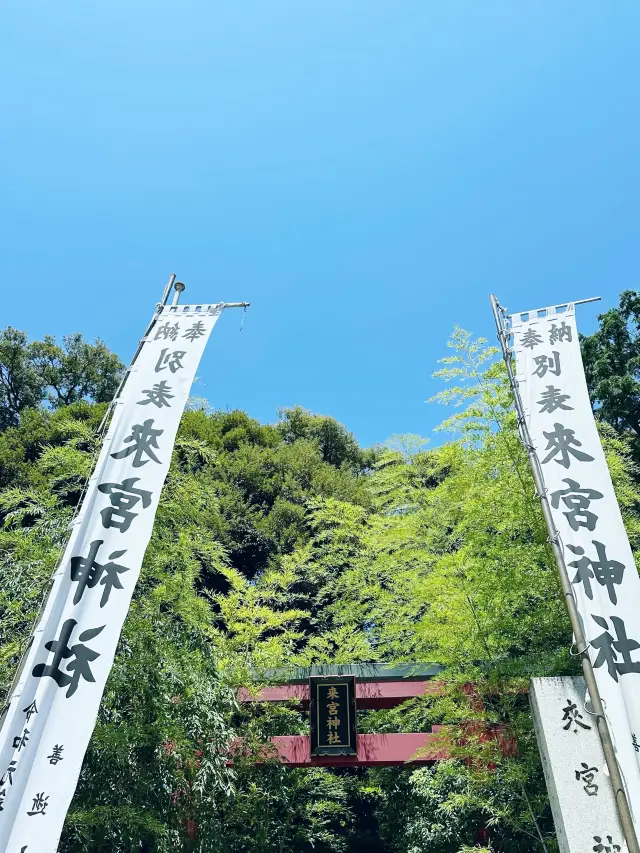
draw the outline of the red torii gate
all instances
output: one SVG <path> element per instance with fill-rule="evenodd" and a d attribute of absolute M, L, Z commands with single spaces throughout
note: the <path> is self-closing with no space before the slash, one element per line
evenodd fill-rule
<path fill-rule="evenodd" d="M 241 702 L 274 702 L 297 701 L 302 710 L 308 710 L 310 701 L 308 679 L 312 676 L 333 676 L 352 675 L 356 677 L 356 699 L 358 709 L 376 709 L 391 708 L 411 698 L 442 692 L 442 683 L 433 679 L 444 667 L 433 664 L 413 664 L 393 667 L 381 664 L 318 666 L 268 673 L 270 679 L 287 682 L 264 688 L 255 695 L 243 687 L 237 696 Z M 312 756 L 309 736 L 298 735 L 272 737 L 271 741 L 284 764 L 294 767 L 329 766 L 337 767 L 358 766 L 390 766 L 411 763 L 427 763 L 443 759 L 447 756 L 437 735 L 442 726 L 433 726 L 429 733 L 357 734 L 357 755 Z"/>

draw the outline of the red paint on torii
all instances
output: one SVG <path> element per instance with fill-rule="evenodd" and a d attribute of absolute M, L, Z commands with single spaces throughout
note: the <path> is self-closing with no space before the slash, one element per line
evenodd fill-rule
<path fill-rule="evenodd" d="M 374 767 L 391 766 L 408 763 L 426 763 L 441 760 L 447 757 L 441 741 L 437 737 L 437 731 L 442 727 L 434 725 L 432 733 L 358 734 L 357 739 L 357 755 L 310 756 L 310 738 L 306 736 L 279 736 L 271 738 L 271 742 L 277 751 L 282 762 L 291 767 L 304 767 L 323 766 L 340 767 L 355 766 Z"/>
<path fill-rule="evenodd" d="M 303 712 L 309 708 L 310 688 L 307 676 L 355 675 L 357 708 L 362 710 L 392 708 L 410 699 L 430 695 L 443 695 L 445 687 L 443 683 L 432 678 L 443 669 L 437 665 L 424 663 L 393 666 L 382 664 L 367 664 L 330 667 L 313 667 L 306 671 L 296 671 L 294 680 L 265 687 L 254 693 L 243 687 L 238 692 L 238 700 L 245 703 L 262 702 L 295 702 Z M 310 737 L 297 735 L 272 737 L 261 759 L 256 756 L 257 764 L 274 757 L 291 767 L 310 767 L 387 766 L 438 761 L 448 757 L 448 750 L 442 736 L 437 736 L 442 726 L 434 726 L 430 733 L 357 734 L 357 755 L 337 755 L 311 756 Z M 286 676 L 286 671 L 274 671 L 271 677 Z M 239 740 L 235 748 L 243 748 Z"/>
<path fill-rule="evenodd" d="M 440 695 L 443 691 L 442 682 L 436 681 L 356 681 L 356 700 L 359 709 L 374 709 L 391 708 L 409 699 L 425 695 Z M 296 701 L 305 709 L 309 706 L 309 684 L 285 684 L 262 688 L 255 696 L 246 688 L 239 688 L 238 699 L 242 702 L 273 702 Z"/>

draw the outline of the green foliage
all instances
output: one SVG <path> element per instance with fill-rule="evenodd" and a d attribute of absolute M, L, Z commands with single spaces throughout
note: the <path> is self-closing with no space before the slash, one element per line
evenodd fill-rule
<path fill-rule="evenodd" d="M 582 355 L 590 393 L 597 415 L 601 420 L 611 425 L 618 433 L 630 435 L 635 458 L 640 460 L 640 294 L 636 291 L 625 291 L 621 294 L 619 307 L 611 309 L 599 316 L 599 329 L 589 337 L 581 336 Z"/>
<path fill-rule="evenodd" d="M 39 377 L 28 355 L 27 334 L 7 326 L 0 334 L 0 428 L 16 424 L 20 413 L 25 409 L 38 405 L 42 396 L 42 389 Z"/>
<path fill-rule="evenodd" d="M 85 342 L 79 333 L 64 337 L 62 347 L 57 345 L 54 337 L 46 336 L 44 340 L 28 343 L 26 334 L 9 326 L 0 332 L 0 430 L 18 424 L 23 411 L 36 407 L 45 399 L 54 409 L 84 400 L 99 402 L 109 402 L 115 394 L 123 372 L 123 365 L 115 354 L 111 353 L 103 342 L 98 339 L 94 345 Z"/>

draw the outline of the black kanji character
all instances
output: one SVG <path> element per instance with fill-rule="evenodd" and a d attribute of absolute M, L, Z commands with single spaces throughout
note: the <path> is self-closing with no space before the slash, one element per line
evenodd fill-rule
<path fill-rule="evenodd" d="M 597 792 L 599 787 L 594 781 L 595 776 L 598 772 L 598 769 L 594 767 L 589 767 L 587 763 L 581 762 L 582 770 L 574 770 L 575 776 L 577 781 L 582 781 L 586 783 L 583 787 L 588 796 L 597 796 Z"/>
<path fill-rule="evenodd" d="M 89 682 L 96 682 L 89 665 L 101 655 L 82 644 L 100 635 L 105 626 L 86 630 L 78 635 L 81 642 L 71 646 L 67 645 L 72 633 L 77 624 L 76 620 L 71 619 L 64 621 L 60 635 L 60 639 L 47 642 L 44 647 L 55 655 L 51 664 L 37 664 L 32 671 L 32 675 L 37 678 L 46 676 L 51 677 L 55 680 L 59 687 L 68 687 L 65 698 L 70 698 L 76 691 L 81 678 Z M 67 672 L 62 672 L 60 665 L 62 659 L 71 659 L 67 666 Z"/>
<path fill-rule="evenodd" d="M 169 400 L 174 398 L 175 395 L 168 393 L 172 390 L 165 379 L 158 383 L 154 384 L 151 389 L 146 389 L 141 392 L 149 398 L 137 402 L 138 405 L 145 405 L 152 404 L 159 408 L 170 407 Z"/>
<path fill-rule="evenodd" d="M 64 760 L 61 754 L 64 748 L 62 745 L 55 744 L 52 750 L 52 755 L 47 756 L 50 764 L 56 766 L 58 762 Z"/>
<path fill-rule="evenodd" d="M 544 355 L 534 357 L 534 360 L 537 366 L 532 375 L 536 375 L 540 378 L 544 378 L 548 371 L 557 376 L 561 375 L 561 369 L 559 355 L 557 351 L 552 351 L 552 357 Z"/>
<path fill-rule="evenodd" d="M 633 673 L 640 673 L 640 663 L 631 662 L 631 652 L 640 648 L 640 643 L 627 637 L 626 628 L 622 619 L 614 616 L 609 617 L 613 624 L 617 639 L 615 641 L 609 630 L 607 622 L 603 617 L 592 614 L 592 619 L 606 631 L 590 642 L 591 646 L 599 651 L 593 665 L 596 669 L 606 662 L 609 674 L 618 683 L 618 675 Z M 622 657 L 622 661 L 618 663 L 618 652 Z"/>
<path fill-rule="evenodd" d="M 541 406 L 540 413 L 552 413 L 558 409 L 567 410 L 573 410 L 573 407 L 566 405 L 566 400 L 570 399 L 570 395 L 562 393 L 560 389 L 548 384 L 546 391 L 542 392 L 541 399 L 536 402 Z"/>
<path fill-rule="evenodd" d="M 27 815 L 32 816 L 38 814 L 46 815 L 45 811 L 48 805 L 49 794 L 45 798 L 44 792 L 36 794 L 38 795 L 33 798 L 32 810 L 27 812 Z"/>
<path fill-rule="evenodd" d="M 13 742 L 13 749 L 17 749 L 19 753 L 24 746 L 25 748 L 28 741 L 30 732 L 26 727 L 22 734 L 14 737 Z"/>
<path fill-rule="evenodd" d="M 549 342 L 551 344 L 565 340 L 571 343 L 572 337 L 571 327 L 563 320 L 558 328 L 555 323 L 551 325 L 550 329 Z"/>
<path fill-rule="evenodd" d="M 168 367 L 172 373 L 174 373 L 183 367 L 182 360 L 186 354 L 186 351 L 180 351 L 180 350 L 169 353 L 167 347 L 161 351 L 161 352 L 155 367 L 155 373 L 160 372 Z"/>
<path fill-rule="evenodd" d="M 37 714 L 38 712 L 35 700 L 26 708 L 22 710 L 26 715 L 26 723 L 29 723 L 30 718 L 33 714 Z"/>
<path fill-rule="evenodd" d="M 520 342 L 523 347 L 532 349 L 543 342 L 542 337 L 538 333 L 538 332 L 531 328 L 528 328 L 521 337 Z"/>
<path fill-rule="evenodd" d="M 79 556 L 72 557 L 70 563 L 71 580 L 79 583 L 74 595 L 73 603 L 77 604 L 82 598 L 85 588 L 93 588 L 99 583 L 105 587 L 101 597 L 100 608 L 108 602 L 112 589 L 122 590 L 123 588 L 118 575 L 131 570 L 112 561 L 126 553 L 126 549 L 112 552 L 109 556 L 110 563 L 102 564 L 98 563 L 95 558 L 104 540 L 96 540 L 91 543 L 87 557 Z"/>
<path fill-rule="evenodd" d="M 146 508 L 151 504 L 152 492 L 136 488 L 135 484 L 140 478 L 134 477 L 124 479 L 122 483 L 104 483 L 97 486 L 99 491 L 110 496 L 110 502 L 112 506 L 101 510 L 102 522 L 103 527 L 108 528 L 114 527 L 125 533 L 138 514 L 131 511 L 142 499 L 142 508 Z"/>
<path fill-rule="evenodd" d="M 567 706 L 563 709 L 564 715 L 562 721 L 567 721 L 566 724 L 562 728 L 567 731 L 574 725 L 574 733 L 578 733 L 577 725 L 581 727 L 581 728 L 590 730 L 592 727 L 582 722 L 583 716 L 578 710 L 576 704 L 567 699 Z"/>
<path fill-rule="evenodd" d="M 594 461 L 593 457 L 582 451 L 576 449 L 576 447 L 581 447 L 582 443 L 575 438 L 574 430 L 565 427 L 559 423 L 555 423 L 553 431 L 543 433 L 549 442 L 545 449 L 550 451 L 546 457 L 542 461 L 543 465 L 559 454 L 561 457 L 554 460 L 565 468 L 569 468 L 571 463 L 570 456 L 574 456 L 579 461 L 583 461 L 587 462 Z"/>
<path fill-rule="evenodd" d="M 6 789 L 2 789 L 1 791 L 0 789 L 0 812 L 3 811 L 4 805 L 4 801 L 6 797 Z"/>
<path fill-rule="evenodd" d="M 596 835 L 592 839 L 597 842 L 593 849 L 594 853 L 619 853 L 621 849 L 620 845 L 614 844 L 611 835 L 606 835 L 607 843 L 603 842 L 602 837 Z"/>
<path fill-rule="evenodd" d="M 154 419 L 147 419 L 142 425 L 137 424 L 132 427 L 131 435 L 124 439 L 125 444 L 132 442 L 131 446 L 111 454 L 111 458 L 122 459 L 134 454 L 133 467 L 142 467 L 150 460 L 142 458 L 143 454 L 147 455 L 155 462 L 160 464 L 160 461 L 153 452 L 153 448 L 160 449 L 157 441 L 158 437 L 163 434 L 164 430 L 159 430 L 153 429 Z"/>
<path fill-rule="evenodd" d="M 0 780 L 0 786 L 4 786 L 7 780 L 8 780 L 10 786 L 12 786 L 12 776 L 16 769 L 17 761 L 12 759 L 4 775 Z"/>
<path fill-rule="evenodd" d="M 591 586 L 591 578 L 595 578 L 598 583 L 606 588 L 611 602 L 617 605 L 617 597 L 615 585 L 620 585 L 623 579 L 625 567 L 622 563 L 607 558 L 605 545 L 592 539 L 592 544 L 596 547 L 597 559 L 587 557 L 582 547 L 569 544 L 566 547 L 581 558 L 568 564 L 568 565 L 577 569 L 576 574 L 571 583 L 582 583 L 588 599 L 593 600 L 593 594 Z"/>
<path fill-rule="evenodd" d="M 563 482 L 567 484 L 567 488 L 553 492 L 550 497 L 553 509 L 558 509 L 561 498 L 568 511 L 563 512 L 569 524 L 574 531 L 578 531 L 580 527 L 585 527 L 590 531 L 594 530 L 598 519 L 597 515 L 589 510 L 591 500 L 603 499 L 603 494 L 594 489 L 582 488 L 578 482 L 566 477 Z"/>
<path fill-rule="evenodd" d="M 157 329 L 154 341 L 159 339 L 175 341 L 177 338 L 179 331 L 179 325 L 177 322 L 172 326 L 168 321 Z"/>
<path fill-rule="evenodd" d="M 193 324 L 193 326 L 188 329 L 182 337 L 187 339 L 193 341 L 198 338 L 205 335 L 206 331 L 204 323 L 200 320 Z"/>

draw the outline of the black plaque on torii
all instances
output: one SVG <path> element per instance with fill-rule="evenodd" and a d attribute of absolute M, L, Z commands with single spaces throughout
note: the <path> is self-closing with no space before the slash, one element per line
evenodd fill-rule
<path fill-rule="evenodd" d="M 310 713 L 311 755 L 357 755 L 357 729 L 355 676 L 313 676 L 309 679 L 310 697 Z"/>

